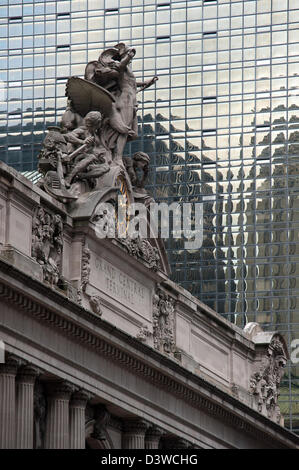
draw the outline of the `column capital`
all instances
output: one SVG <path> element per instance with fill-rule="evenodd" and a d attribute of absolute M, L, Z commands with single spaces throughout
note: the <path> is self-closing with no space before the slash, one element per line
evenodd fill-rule
<path fill-rule="evenodd" d="M 99 404 L 94 406 L 94 415 L 95 421 L 94 430 L 92 436 L 93 438 L 101 440 L 105 440 L 106 438 L 106 428 L 110 419 L 110 414 L 105 405 L 103 404 Z"/>
<path fill-rule="evenodd" d="M 14 375 L 18 374 L 17 373 L 18 369 L 22 363 L 21 359 L 12 354 L 8 353 L 6 353 L 5 358 L 5 363 L 1 364 L 0 365 L 0 373 Z"/>
<path fill-rule="evenodd" d="M 124 425 L 123 429 L 125 433 L 144 434 L 149 426 L 147 422 L 141 419 L 131 418 L 129 418 L 124 421 Z"/>
<path fill-rule="evenodd" d="M 145 448 L 148 449 L 158 449 L 161 436 L 165 433 L 160 429 L 160 428 L 154 425 L 151 425 L 148 429 L 145 435 Z"/>
<path fill-rule="evenodd" d="M 80 389 L 76 391 L 72 394 L 70 402 L 70 406 L 79 407 L 85 407 L 88 401 L 90 400 L 91 396 L 88 392 Z"/>
<path fill-rule="evenodd" d="M 154 425 L 153 425 L 149 427 L 146 432 L 146 438 L 152 439 L 155 438 L 159 439 L 164 433 L 164 431 L 160 428 Z"/>
<path fill-rule="evenodd" d="M 58 382 L 48 382 L 46 385 L 47 395 L 52 398 L 69 400 L 71 396 L 74 391 L 74 386 L 71 384 L 65 381 L 60 381 Z"/>
<path fill-rule="evenodd" d="M 21 366 L 19 370 L 18 371 L 16 379 L 18 383 L 29 383 L 34 384 L 35 381 L 37 377 L 40 373 L 39 369 L 29 364 L 27 365 Z"/>

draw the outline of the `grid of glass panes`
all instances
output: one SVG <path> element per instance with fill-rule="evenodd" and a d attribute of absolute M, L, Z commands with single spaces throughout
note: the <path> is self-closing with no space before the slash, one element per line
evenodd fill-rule
<path fill-rule="evenodd" d="M 259 321 L 269 328 L 277 328 L 285 334 L 293 359 L 287 371 L 281 397 L 288 424 L 296 431 L 299 427 L 299 374 L 295 349 L 299 337 L 298 284 L 298 241 L 299 205 L 297 201 L 297 188 L 299 168 L 298 35 L 299 13 L 297 0 L 196 0 L 192 1 L 138 0 L 7 1 L 2 0 L 0 8 L 0 75 L 7 95 L 0 105 L 0 158 L 19 169 L 29 170 L 35 167 L 37 154 L 47 126 L 56 123 L 65 106 L 65 80 L 70 75 L 82 75 L 87 61 L 97 59 L 100 50 L 121 41 L 134 45 L 137 51 L 133 66 L 137 76 L 144 78 L 160 75 L 156 87 L 141 93 L 139 114 L 140 138 L 126 149 L 129 154 L 141 148 L 150 154 L 152 165 L 149 187 L 158 201 L 199 201 L 204 203 L 204 243 L 200 250 L 193 252 L 185 251 L 183 241 L 171 240 L 167 246 L 174 279 L 220 313 L 241 326 L 247 321 Z"/>

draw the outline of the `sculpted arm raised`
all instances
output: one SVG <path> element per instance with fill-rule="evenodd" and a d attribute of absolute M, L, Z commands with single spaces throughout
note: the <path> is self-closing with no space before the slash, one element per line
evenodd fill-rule
<path fill-rule="evenodd" d="M 129 49 L 125 54 L 124 56 L 119 63 L 119 67 L 118 67 L 121 72 L 124 71 L 131 61 L 133 57 L 134 57 L 136 52 L 135 49 Z"/>
<path fill-rule="evenodd" d="M 153 78 L 148 80 L 144 82 L 136 82 L 136 86 L 139 88 L 141 88 L 137 92 L 142 91 L 154 84 L 158 79 L 157 75 L 156 77 L 155 75 Z"/>

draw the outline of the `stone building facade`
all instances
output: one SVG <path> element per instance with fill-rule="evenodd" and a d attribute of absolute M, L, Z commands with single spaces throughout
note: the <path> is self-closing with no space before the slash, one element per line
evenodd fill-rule
<path fill-rule="evenodd" d="M 168 278 L 168 266 L 162 243 L 137 245 L 133 241 L 99 239 L 96 234 L 97 201 L 87 199 L 81 212 L 76 204 L 67 212 L 64 205 L 2 162 L 0 168 L 0 339 L 5 343 L 5 362 L 0 365 L 0 448 L 96 449 L 148 449 L 299 448 L 298 437 L 285 429 L 277 401 L 281 377 L 288 358 L 288 352 L 283 337 L 277 332 L 263 332 L 258 324 L 252 322 L 243 330 L 230 323 Z"/>

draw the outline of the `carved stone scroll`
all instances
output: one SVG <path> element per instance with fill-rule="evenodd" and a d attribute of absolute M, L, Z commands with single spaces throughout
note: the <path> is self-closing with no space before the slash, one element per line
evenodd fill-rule
<path fill-rule="evenodd" d="M 158 286 L 154 295 L 153 302 L 153 327 L 154 347 L 160 351 L 169 354 L 174 352 L 175 341 L 174 330 L 174 300 L 167 294 Z"/>

